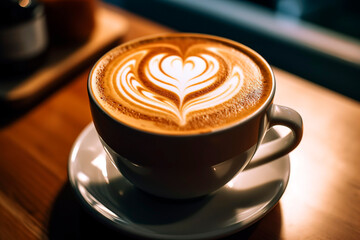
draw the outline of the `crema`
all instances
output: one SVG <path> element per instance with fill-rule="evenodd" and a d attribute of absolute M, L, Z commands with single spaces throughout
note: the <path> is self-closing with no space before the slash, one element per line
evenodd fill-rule
<path fill-rule="evenodd" d="M 131 127 L 150 132 L 164 134 L 193 134 L 221 129 L 238 122 L 257 111 L 269 97 L 272 89 L 272 73 L 266 62 L 257 53 L 242 45 L 232 41 L 221 38 L 198 34 L 183 34 L 169 34 L 141 39 L 121 45 L 104 55 L 95 65 L 90 76 L 90 88 L 97 102 L 108 115 Z"/>

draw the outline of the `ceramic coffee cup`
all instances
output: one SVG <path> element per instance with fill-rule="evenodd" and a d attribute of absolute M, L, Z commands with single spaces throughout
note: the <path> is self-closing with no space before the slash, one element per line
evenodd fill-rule
<path fill-rule="evenodd" d="M 223 186 L 247 166 L 256 152 L 260 153 L 260 163 L 268 162 L 287 154 L 295 148 L 301 141 L 303 129 L 301 116 L 294 110 L 280 105 L 273 104 L 276 83 L 274 75 L 269 65 L 259 54 L 242 44 L 226 39 L 209 35 L 180 33 L 157 35 L 139 39 L 123 44 L 104 55 L 94 66 L 89 76 L 88 91 L 93 121 L 102 144 L 110 159 L 123 175 L 138 188 L 153 195 L 174 199 L 187 199 L 201 196 L 214 192 Z M 266 144 L 266 148 L 262 147 L 261 143 L 268 130 L 275 125 L 283 125 L 291 130 L 289 134 L 274 141 Z M 177 84 L 182 81 L 197 82 L 200 90 L 188 87 L 196 93 L 181 94 L 175 89 L 182 89 Z M 154 80 L 159 72 L 160 76 L 170 76 L 175 85 L 168 88 L 166 95 L 160 90 L 167 87 Z M 262 78 L 266 87 L 252 83 L 246 86 L 246 80 L 259 82 Z M 142 103 L 150 93 L 157 98 L 150 98 L 149 106 Z M 151 99 L 166 102 L 152 106 Z M 108 94 L 106 87 L 120 88 Z M 205 80 L 208 76 L 210 87 L 204 88 Z M 190 75 L 184 70 L 199 71 L 195 74 Z M 182 70 L 181 74 L 171 72 L 178 68 Z M 203 92 L 219 90 L 211 95 Z M 113 77 L 108 86 L 105 79 Z M 181 47 L 171 48 L 177 44 L 185 44 Z M 197 67 L 197 65 L 210 67 L 208 69 Z M 172 54 L 163 54 L 162 51 L 170 51 Z M 172 63 L 167 66 L 167 59 Z M 169 111 L 165 106 L 172 106 Z M 141 59 L 137 58 L 141 51 Z M 158 68 L 165 73 L 160 74 Z M 246 114 L 238 113 L 246 110 Z M 157 86 L 151 87 L 151 82 Z M 237 81 L 240 85 L 232 84 Z M 234 89 L 231 93 L 227 89 Z M 185 75 L 190 77 L 184 80 Z M 118 111 L 122 111 L 118 117 Z"/>

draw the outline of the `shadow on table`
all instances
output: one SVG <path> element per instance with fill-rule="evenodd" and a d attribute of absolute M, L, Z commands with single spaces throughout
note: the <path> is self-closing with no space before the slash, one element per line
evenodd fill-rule
<path fill-rule="evenodd" d="M 76 198 L 75 194 L 71 188 L 70 184 L 68 181 L 60 191 L 53 205 L 50 215 L 48 226 L 48 234 L 50 240 L 60 240 L 67 239 L 65 240 L 78 239 L 108 239 L 116 237 L 116 239 L 134 239 L 105 225 L 100 222 L 87 212 Z"/>
<path fill-rule="evenodd" d="M 76 197 L 71 187 L 69 182 L 67 182 L 59 193 L 53 205 L 50 215 L 50 219 L 48 225 L 48 234 L 50 240 L 65 239 L 108 239 L 112 238 L 121 239 L 137 239 L 130 236 L 123 232 L 116 230 L 105 225 L 85 210 Z M 279 203 L 275 208 L 266 215 L 263 219 L 249 227 L 224 239 L 228 240 L 243 239 L 261 239 L 265 238 L 274 239 L 278 239 L 280 234 L 282 218 L 281 215 L 281 207 Z M 206 201 L 201 199 L 198 201 Z"/>

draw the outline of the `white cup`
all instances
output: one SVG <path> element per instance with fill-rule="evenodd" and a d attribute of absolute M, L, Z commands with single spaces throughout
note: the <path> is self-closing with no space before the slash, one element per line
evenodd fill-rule
<path fill-rule="evenodd" d="M 275 93 L 275 78 L 270 67 L 264 60 L 272 75 L 272 87 L 270 95 L 258 109 L 247 117 L 224 129 L 215 130 L 211 132 L 187 135 L 170 135 L 153 133 L 129 126 L 117 120 L 108 114 L 97 102 L 91 90 L 90 81 L 94 68 L 89 75 L 88 90 L 93 121 L 101 141 L 111 160 L 125 177 L 137 187 L 149 193 L 162 197 L 176 199 L 184 199 L 197 197 L 211 193 L 222 187 L 249 164 L 256 151 L 260 157 L 256 164 L 267 162 L 287 154 L 291 151 L 300 143 L 303 131 L 302 118 L 298 113 L 290 108 L 273 104 L 273 100 Z M 284 125 L 292 131 L 287 135 L 267 144 L 264 148 L 261 143 L 267 131 L 274 125 Z M 248 48 L 237 43 L 239 47 Z"/>

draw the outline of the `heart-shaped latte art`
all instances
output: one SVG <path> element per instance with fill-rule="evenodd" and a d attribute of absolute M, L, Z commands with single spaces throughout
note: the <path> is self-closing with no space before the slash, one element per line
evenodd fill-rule
<path fill-rule="evenodd" d="M 208 55 L 202 54 L 201 57 L 195 56 L 189 57 L 183 61 L 181 57 L 174 55 L 167 56 L 166 54 L 160 54 L 153 57 L 149 62 L 149 64 L 146 68 L 146 76 L 151 82 L 159 87 L 163 88 L 176 94 L 179 98 L 181 107 L 186 95 L 207 87 L 214 83 L 216 79 L 216 74 L 219 69 L 219 65 L 216 59 Z"/>
<path fill-rule="evenodd" d="M 145 63 L 142 78 L 137 73 L 140 59 L 143 59 L 149 53 L 145 50 L 130 55 L 123 61 L 116 75 L 116 85 L 120 94 L 126 101 L 140 109 L 146 109 L 152 112 L 158 112 L 166 115 L 178 122 L 181 127 L 187 123 L 187 117 L 190 113 L 211 108 L 224 103 L 234 97 L 240 90 L 243 84 L 243 71 L 237 66 L 233 67 L 226 77 L 219 82 L 219 76 L 220 64 L 218 59 L 210 54 L 204 53 L 188 56 L 185 58 L 179 55 L 164 53 L 158 53 L 150 57 Z M 211 91 L 206 90 L 212 87 Z"/>

